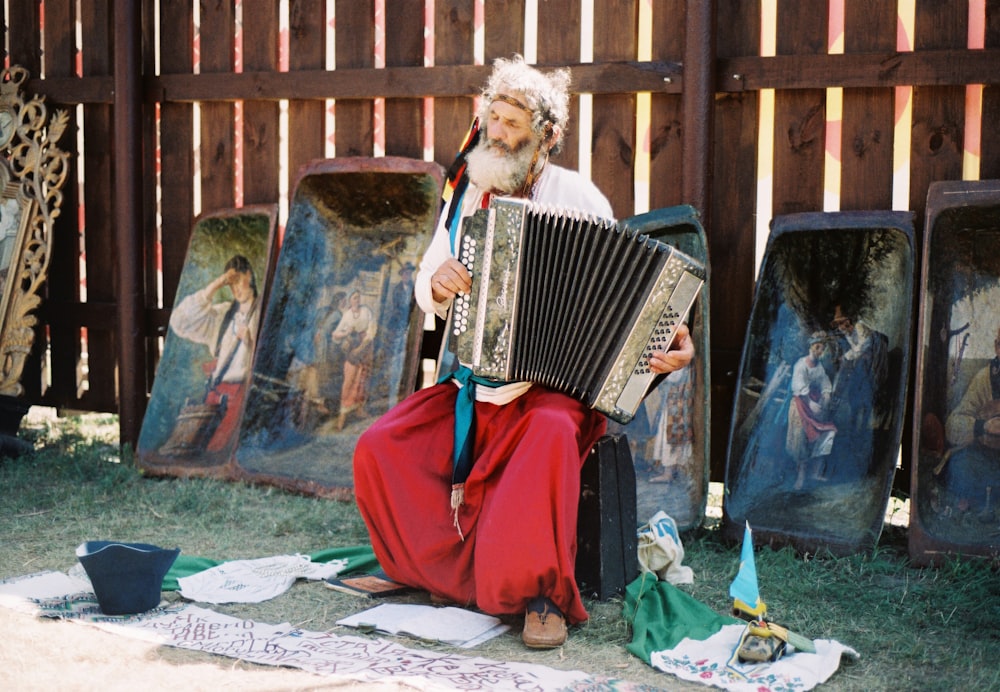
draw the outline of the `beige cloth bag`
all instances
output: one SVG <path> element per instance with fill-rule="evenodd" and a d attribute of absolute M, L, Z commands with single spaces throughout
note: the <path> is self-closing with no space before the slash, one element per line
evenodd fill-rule
<path fill-rule="evenodd" d="M 637 537 L 638 549 L 638 560 L 643 571 L 653 573 L 660 579 L 675 585 L 694 583 L 693 569 L 682 565 L 684 552 L 675 521 L 664 512 L 659 510 L 648 523 L 639 528 Z"/>

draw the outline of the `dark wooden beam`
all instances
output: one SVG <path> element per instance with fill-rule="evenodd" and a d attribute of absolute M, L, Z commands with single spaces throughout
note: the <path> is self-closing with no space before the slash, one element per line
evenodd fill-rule
<path fill-rule="evenodd" d="M 367 99 L 379 97 L 412 98 L 427 96 L 473 96 L 479 93 L 493 66 L 457 65 L 429 67 L 396 67 L 372 69 L 305 70 L 292 73 L 190 74 L 161 75 L 146 81 L 146 101 L 168 101 L 172 102 L 252 99 L 328 99 Z M 598 93 L 630 93 L 647 91 L 680 93 L 680 64 L 664 62 L 618 62 L 616 63 L 571 65 L 574 92 Z"/>
<path fill-rule="evenodd" d="M 713 158 L 714 89 L 713 85 L 715 48 L 714 37 L 715 15 L 715 3 L 709 0 L 689 4 L 685 16 L 685 45 L 684 58 L 686 82 L 690 87 L 683 99 L 683 131 L 686 135 L 682 140 L 683 162 L 683 201 L 699 209 L 705 227 L 711 227 L 710 183 Z"/>
<path fill-rule="evenodd" d="M 89 76 L 84 78 L 74 77 L 51 77 L 44 79 L 29 79 L 26 83 L 26 93 L 32 93 L 42 95 L 50 102 L 64 104 L 112 104 L 114 100 L 114 76 Z"/>
<path fill-rule="evenodd" d="M 720 92 L 757 91 L 765 88 L 788 89 L 810 89 L 830 87 L 846 87 L 934 86 L 1000 83 L 1000 49 L 971 50 L 945 49 L 914 52 L 827 54 L 812 55 L 804 54 L 767 57 L 737 57 L 717 60 L 716 90 Z"/>
<path fill-rule="evenodd" d="M 118 312 L 119 373 L 118 377 L 120 444 L 136 447 L 145 409 L 144 343 L 140 329 L 142 325 L 142 249 L 135 230 L 142 227 L 142 188 L 140 158 L 133 153 L 142 150 L 141 107 L 141 52 L 139 42 L 141 34 L 141 19 L 138 6 L 131 0 L 114 0 L 114 100 L 113 117 L 115 182 L 114 187 L 114 221 L 119 254 L 117 265 L 120 286 Z"/>
<path fill-rule="evenodd" d="M 766 88 L 797 89 L 843 87 L 931 86 L 1000 83 L 1000 48 L 977 50 L 948 49 L 907 52 L 732 57 L 716 59 L 715 90 L 720 93 L 755 91 Z M 488 66 L 460 65 L 451 66 L 368 69 L 311 70 L 288 73 L 166 74 L 143 79 L 146 102 L 233 101 L 243 99 L 367 99 L 379 97 L 470 96 L 477 94 L 492 68 Z M 573 92 L 601 94 L 646 92 L 659 93 L 681 93 L 683 89 L 683 66 L 677 62 L 627 62 L 569 65 L 573 71 Z M 25 88 L 56 103 L 114 103 L 113 76 L 100 77 L 29 79 Z"/>

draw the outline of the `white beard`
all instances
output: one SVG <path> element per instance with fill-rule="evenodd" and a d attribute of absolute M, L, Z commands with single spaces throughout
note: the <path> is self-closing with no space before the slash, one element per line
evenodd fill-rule
<path fill-rule="evenodd" d="M 511 151 L 501 142 L 485 138 L 467 155 L 467 168 L 470 181 L 478 188 L 497 194 L 510 195 L 520 190 L 524 185 L 538 142 L 531 140 L 527 141 L 516 150 Z"/>

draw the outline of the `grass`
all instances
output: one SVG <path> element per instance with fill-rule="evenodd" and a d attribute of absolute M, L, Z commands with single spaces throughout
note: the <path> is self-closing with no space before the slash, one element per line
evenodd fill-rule
<path fill-rule="evenodd" d="M 90 415 L 76 418 L 30 418 L 22 427 L 22 438 L 32 441 L 37 451 L 20 458 L 0 460 L 0 531 L 5 547 L 0 553 L 0 578 L 47 570 L 67 570 L 75 564 L 74 549 L 82 541 L 111 539 L 180 547 L 184 554 L 226 559 L 261 557 L 368 543 L 366 528 L 352 504 L 297 495 L 269 487 L 199 479 L 150 479 L 137 471 L 130 457 L 119 454 L 115 417 Z M 905 526 L 888 525 L 874 553 L 844 557 L 798 555 L 791 549 L 758 549 L 756 560 L 762 593 L 774 619 L 814 638 L 831 638 L 855 648 L 862 656 L 857 662 L 846 662 L 823 689 L 838 690 L 933 690 L 1000 689 L 1000 576 L 991 562 L 969 557 L 955 558 L 936 568 L 915 568 L 908 563 Z M 657 672 L 625 651 L 630 635 L 619 598 L 606 602 L 587 601 L 591 622 L 572 631 L 568 645 L 553 651 L 529 651 L 520 644 L 517 618 L 511 619 L 512 631 L 476 649 L 473 654 L 496 660 L 520 661 L 578 670 L 670 690 L 707 689 Z M 334 621 L 368 605 L 317 584 L 302 583 L 267 603 L 216 607 L 224 613 L 265 622 L 289 622 L 315 631 L 347 632 Z M 728 587 L 737 567 L 739 547 L 725 543 L 709 518 L 705 527 L 684 536 L 685 563 L 695 570 L 695 584 L 682 588 L 720 613 L 729 609 Z M 194 651 L 159 651 L 159 659 L 181 668 L 212 662 L 220 666 L 234 665 Z M 35 653 L 44 662 L 46 650 Z"/>

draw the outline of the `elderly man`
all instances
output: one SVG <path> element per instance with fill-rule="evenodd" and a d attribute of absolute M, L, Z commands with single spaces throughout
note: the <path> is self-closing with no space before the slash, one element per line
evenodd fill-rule
<path fill-rule="evenodd" d="M 607 427 L 604 416 L 567 395 L 524 381 L 488 387 L 465 375 L 416 392 L 375 422 L 358 440 L 354 460 L 356 498 L 380 564 L 393 579 L 428 590 L 435 600 L 473 606 L 495 615 L 526 613 L 522 639 L 528 647 L 551 648 L 564 644 L 568 626 L 588 619 L 574 576 L 580 469 L 590 450 Z M 422 260 L 415 283 L 415 296 L 423 311 L 444 317 L 456 295 L 470 290 L 472 278 L 456 256 L 463 218 L 486 205 L 491 195 L 513 196 L 605 217 L 613 215 L 608 201 L 587 178 L 548 162 L 560 144 L 568 117 L 570 75 L 565 69 L 544 74 L 517 57 L 497 61 L 483 92 L 477 144 L 467 155 L 467 183 L 457 187 Z M 663 374 L 686 366 L 695 350 L 686 328 L 682 328 L 670 352 L 656 352 L 651 358 L 652 369 Z M 461 387 L 474 387 L 474 417 L 468 445 L 456 444 L 456 403 Z M 470 450 L 467 465 L 454 450 Z"/>

